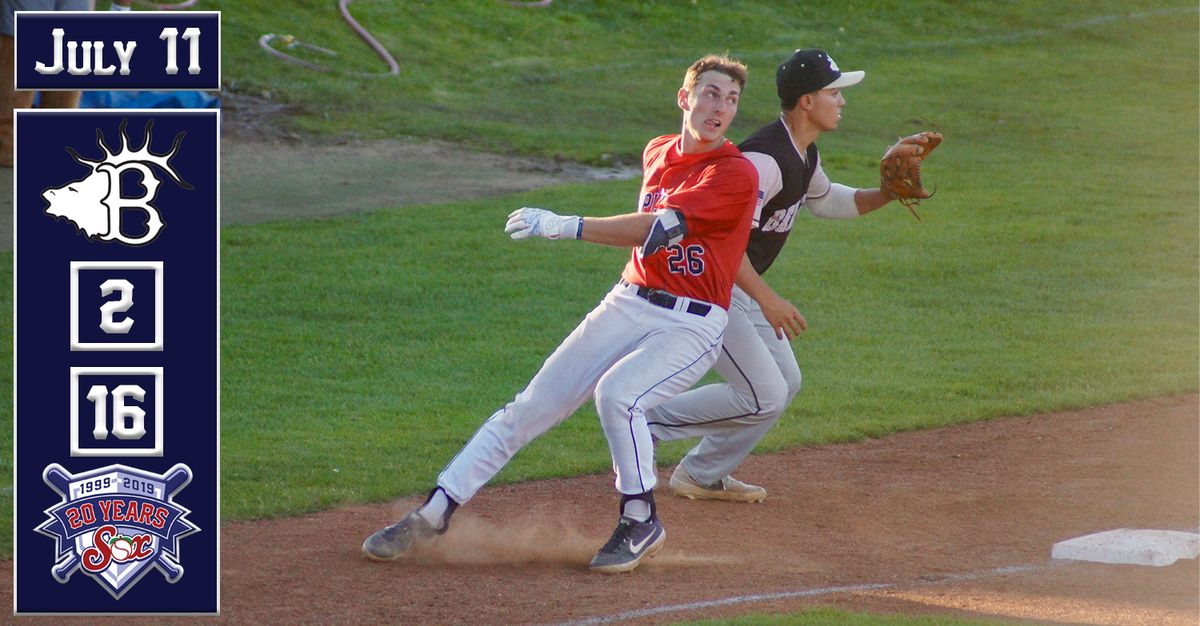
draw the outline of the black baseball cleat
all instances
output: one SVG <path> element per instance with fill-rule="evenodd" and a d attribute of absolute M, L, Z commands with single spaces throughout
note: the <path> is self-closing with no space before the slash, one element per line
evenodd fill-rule
<path fill-rule="evenodd" d="M 637 567 L 644 558 L 651 557 L 661 550 L 665 542 L 665 530 L 660 521 L 654 517 L 644 523 L 622 516 L 610 539 L 599 551 L 590 563 L 590 570 L 605 573 L 616 573 L 630 571 Z"/>
<path fill-rule="evenodd" d="M 413 511 L 396 523 L 379 530 L 365 540 L 362 547 L 362 552 L 366 558 L 376 561 L 388 561 L 397 559 L 411 553 L 416 545 L 433 537 L 438 532 L 425 519 Z"/>

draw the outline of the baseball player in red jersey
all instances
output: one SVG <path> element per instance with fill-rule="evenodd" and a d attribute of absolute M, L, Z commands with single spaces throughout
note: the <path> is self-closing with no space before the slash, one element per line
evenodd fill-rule
<path fill-rule="evenodd" d="M 894 199 L 882 189 L 850 187 L 832 182 L 825 172 L 815 142 L 821 134 L 838 128 L 845 99 L 841 91 L 864 80 L 864 71 L 843 72 L 823 49 L 798 50 L 777 68 L 776 83 L 781 105 L 780 118 L 766 125 L 738 144 L 759 173 L 758 198 L 746 255 L 738 275 L 721 355 L 715 367 L 726 382 L 693 389 L 647 411 L 647 421 L 653 435 L 660 441 L 703 437 L 673 472 L 668 485 L 675 494 L 690 498 L 759 502 L 767 497 L 764 487 L 741 482 L 731 475 L 776 421 L 801 388 L 801 371 L 788 341 L 806 328 L 806 321 L 795 306 L 778 296 L 762 277 L 781 252 L 802 206 L 819 218 L 846 219 L 875 211 Z"/>
<path fill-rule="evenodd" d="M 629 571 L 662 548 L 666 533 L 656 514 L 653 492 L 656 482 L 652 439 L 644 412 L 692 386 L 717 359 L 726 322 L 732 286 L 746 249 L 757 188 L 757 172 L 724 135 L 734 118 L 746 77 L 744 64 L 722 56 L 706 56 L 688 68 L 676 101 L 683 113 L 682 133 L 652 139 L 643 153 L 644 174 L 638 212 L 610 217 L 561 216 L 546 210 L 526 207 L 513 212 L 505 228 L 512 238 L 578 239 L 633 249 L 620 281 L 544 363 L 527 387 L 508 404 L 491 416 L 443 470 L 425 503 L 399 521 L 369 536 L 361 549 L 372 560 L 392 560 L 408 554 L 413 546 L 447 529 L 451 514 L 494 477 L 520 448 L 570 415 L 589 398 L 593 397 L 612 456 L 620 502 L 619 520 L 611 537 L 590 562 L 591 569 L 607 573 Z"/>

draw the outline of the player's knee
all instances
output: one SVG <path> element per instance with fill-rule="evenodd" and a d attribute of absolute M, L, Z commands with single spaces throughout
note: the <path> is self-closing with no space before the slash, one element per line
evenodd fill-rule
<path fill-rule="evenodd" d="M 757 388 L 758 415 L 764 420 L 772 420 L 778 417 L 786 407 L 789 401 L 788 390 L 785 380 L 781 377 L 776 377 L 772 380 L 766 381 Z"/>
<path fill-rule="evenodd" d="M 761 376 L 754 388 L 754 400 L 757 405 L 756 414 L 764 421 L 774 421 L 783 413 L 799 391 L 801 383 L 801 376 L 798 365 L 775 371 L 771 376 Z"/>
<path fill-rule="evenodd" d="M 627 422 L 631 403 L 628 398 L 610 385 L 606 385 L 602 382 L 596 388 L 594 394 L 596 409 L 602 425 L 613 424 L 617 425 Z"/>
<path fill-rule="evenodd" d="M 795 364 L 790 364 L 790 366 L 781 369 L 781 374 L 785 382 L 786 390 L 786 396 L 785 405 L 790 403 L 800 391 L 802 383 L 802 376 L 800 368 Z"/>

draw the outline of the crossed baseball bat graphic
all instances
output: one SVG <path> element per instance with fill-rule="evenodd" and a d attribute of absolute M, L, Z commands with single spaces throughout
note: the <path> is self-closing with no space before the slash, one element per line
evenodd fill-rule
<path fill-rule="evenodd" d="M 164 499 L 168 500 L 191 480 L 191 471 L 182 464 L 176 464 L 164 476 Z M 44 471 L 45 482 L 65 497 L 69 498 L 70 483 L 74 479 L 59 464 L 53 464 Z M 183 574 L 183 567 L 164 551 L 160 549 L 152 564 L 162 569 L 168 582 L 175 583 Z M 79 555 L 73 551 L 52 566 L 52 573 L 56 580 L 65 583 L 80 564 Z"/>

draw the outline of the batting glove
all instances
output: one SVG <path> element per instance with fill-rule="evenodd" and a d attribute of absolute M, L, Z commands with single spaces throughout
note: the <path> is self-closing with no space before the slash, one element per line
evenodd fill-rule
<path fill-rule="evenodd" d="M 573 239 L 580 238 L 582 227 L 582 219 L 578 216 L 561 216 L 541 208 L 524 207 L 510 213 L 505 230 L 514 240 L 532 237 L 541 237 L 553 240 L 562 238 Z"/>

